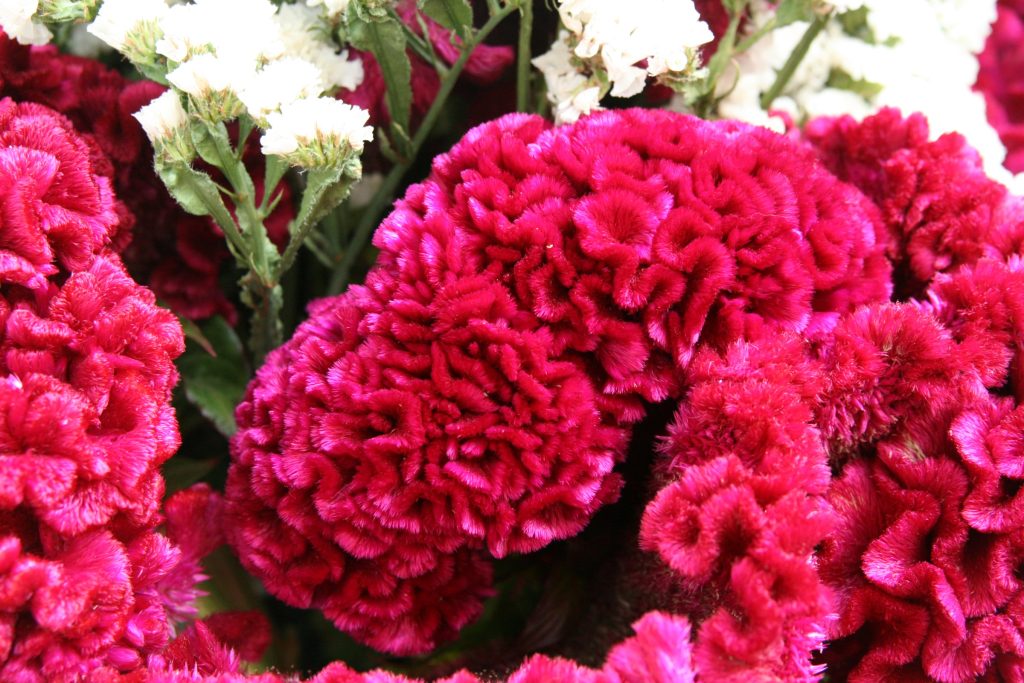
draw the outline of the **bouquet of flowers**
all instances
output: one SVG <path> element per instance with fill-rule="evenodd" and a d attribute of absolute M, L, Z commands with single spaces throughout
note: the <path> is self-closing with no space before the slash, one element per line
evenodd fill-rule
<path fill-rule="evenodd" d="M 700 683 L 764 681 L 1024 681 L 1024 2 L 1016 0 L 665 0 L 0 0 L 0 681 L 15 683 Z"/>

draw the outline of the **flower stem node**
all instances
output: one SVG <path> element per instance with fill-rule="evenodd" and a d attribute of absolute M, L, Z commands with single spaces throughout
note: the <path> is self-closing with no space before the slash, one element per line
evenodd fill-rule
<path fill-rule="evenodd" d="M 44 22 L 53 23 L 80 23 L 92 20 L 96 13 L 100 0 L 40 0 L 37 12 L 37 16 Z"/>

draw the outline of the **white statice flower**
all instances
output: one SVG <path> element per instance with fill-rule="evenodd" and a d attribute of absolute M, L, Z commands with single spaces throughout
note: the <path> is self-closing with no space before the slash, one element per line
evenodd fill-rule
<path fill-rule="evenodd" d="M 286 57 L 270 63 L 261 69 L 246 85 L 239 93 L 239 98 L 252 117 L 259 122 L 264 122 L 271 113 L 278 112 L 285 105 L 296 100 L 318 97 L 325 89 L 321 71 L 317 66 L 303 59 L 295 57 Z"/>
<path fill-rule="evenodd" d="M 179 94 L 169 89 L 133 115 L 139 122 L 159 156 L 176 162 L 189 163 L 194 155 L 187 128 L 188 124 L 188 116 L 182 105 Z"/>
<path fill-rule="evenodd" d="M 169 139 L 177 132 L 187 125 L 188 117 L 181 103 L 179 95 L 172 90 L 168 90 L 143 107 L 132 116 L 137 119 L 150 140 L 155 144 L 161 143 Z"/>
<path fill-rule="evenodd" d="M 613 97 L 630 97 L 641 93 L 650 77 L 668 76 L 677 79 L 695 78 L 699 72 L 699 48 L 713 39 L 713 34 L 700 16 L 691 0 L 562 0 L 557 8 L 564 28 L 549 52 L 533 61 L 543 73 L 548 84 L 548 98 L 554 104 L 557 121 L 568 122 L 593 109 L 608 90 Z"/>
<path fill-rule="evenodd" d="M 990 176 L 1006 183 L 1010 179 L 1002 164 L 1006 151 L 993 128 L 988 124 L 982 96 L 973 91 L 978 69 L 976 53 L 980 52 L 996 15 L 996 0 L 845 0 L 831 3 L 847 10 L 866 9 L 866 21 L 874 42 L 846 33 L 838 14 L 828 21 L 772 107 L 787 112 L 798 120 L 816 116 L 849 114 L 860 119 L 886 106 L 896 107 L 906 113 L 921 112 L 928 118 L 932 136 L 954 131 L 963 134 L 980 153 Z M 718 115 L 764 124 L 768 116 L 760 107 L 760 96 L 772 86 L 780 70 L 809 26 L 803 21 L 771 32 L 738 58 L 739 75 L 726 72 L 718 86 L 723 97 Z M 771 15 L 772 9 L 766 0 L 754 4 L 751 26 L 761 26 Z"/>
<path fill-rule="evenodd" d="M 48 43 L 52 36 L 49 30 L 33 18 L 38 9 L 38 0 L 0 0 L 0 27 L 12 38 L 21 44 L 32 45 L 40 45 Z"/>
<path fill-rule="evenodd" d="M 266 155 L 274 154 L 282 157 L 293 165 L 311 168 L 329 167 L 344 163 L 362 151 L 364 144 L 372 139 L 372 128 L 367 125 L 369 115 L 367 111 L 328 97 L 319 97 L 294 101 L 283 106 L 280 111 L 268 115 L 269 126 L 261 138 L 262 153 Z"/>
<path fill-rule="evenodd" d="M 349 59 L 347 51 L 343 50 L 339 51 L 330 38 L 330 27 L 326 25 L 320 12 L 309 6 L 298 4 L 291 5 L 285 4 L 279 8 L 276 18 L 277 26 L 287 54 L 303 59 L 316 65 L 322 73 L 326 85 L 331 88 L 343 88 L 352 91 L 362 83 L 364 76 L 362 62 L 357 59 Z"/>
<path fill-rule="evenodd" d="M 197 0 L 193 3 L 173 6 L 161 22 L 163 36 L 156 43 L 156 50 L 171 61 L 179 63 L 199 53 L 212 52 L 236 64 L 248 61 L 256 64 L 283 56 L 285 49 L 275 17 L 277 9 L 269 0 Z"/>
<path fill-rule="evenodd" d="M 94 21 L 88 27 L 88 32 L 108 45 L 124 54 L 134 61 L 148 62 L 155 56 L 156 42 L 161 34 L 160 24 L 170 10 L 165 0 L 104 0 Z"/>
<path fill-rule="evenodd" d="M 571 123 L 577 121 L 579 117 L 599 108 L 601 89 L 598 79 L 582 74 L 581 67 L 574 63 L 572 50 L 569 44 L 570 36 L 569 31 L 562 30 L 549 51 L 533 59 L 532 63 L 544 76 L 549 100 L 554 106 L 555 120 L 560 123 Z"/>
<path fill-rule="evenodd" d="M 334 18 L 341 16 L 346 10 L 351 0 L 306 0 L 306 5 L 310 7 L 323 7 L 325 12 L 331 17 Z"/>

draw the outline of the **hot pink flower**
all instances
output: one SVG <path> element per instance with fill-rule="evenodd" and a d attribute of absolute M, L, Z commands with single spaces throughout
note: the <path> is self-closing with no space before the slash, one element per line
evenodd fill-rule
<path fill-rule="evenodd" d="M 999 0 L 997 18 L 984 50 L 978 59 L 980 68 L 975 88 L 986 97 L 988 121 L 995 127 L 1007 149 L 1007 157 L 1004 165 L 1014 173 L 1024 172 L 1024 4 L 1019 0 Z"/>
<path fill-rule="evenodd" d="M 832 521 L 824 497 L 830 479 L 822 437 L 812 425 L 815 387 L 820 383 L 820 371 L 810 357 L 810 347 L 795 336 L 777 335 L 753 344 L 736 343 L 723 358 L 705 351 L 690 368 L 694 383 L 674 420 L 663 449 L 677 478 L 664 487 L 646 509 L 641 527 L 641 547 L 656 551 L 686 587 L 702 597 L 699 611 L 709 615 L 699 628 L 695 654 L 698 670 L 712 681 L 741 681 L 757 675 L 788 680 L 816 680 L 818 670 L 810 664 L 810 653 L 820 646 L 831 602 L 810 561 L 815 546 L 826 535 Z"/>
<path fill-rule="evenodd" d="M 512 115 L 473 130 L 448 154 L 436 159 L 432 177 L 411 189 L 375 235 L 382 256 L 364 284 L 338 299 L 319 302 L 291 341 L 269 357 L 237 413 L 239 426 L 227 492 L 230 542 L 273 594 L 295 605 L 322 607 L 338 625 L 369 639 L 376 618 L 374 645 L 402 653 L 427 650 L 440 634 L 451 634 L 476 613 L 474 606 L 424 620 L 436 633 L 404 623 L 441 588 L 432 577 L 429 592 L 408 583 L 444 568 L 451 552 L 484 547 L 494 556 L 530 551 L 579 532 L 598 508 L 615 497 L 620 482 L 612 470 L 624 450 L 626 424 L 643 414 L 640 401 L 679 395 L 679 374 L 700 343 L 722 349 L 735 339 L 756 339 L 775 329 L 825 328 L 837 314 L 888 295 L 887 268 L 864 197 L 824 172 L 805 152 L 766 130 L 660 112 L 633 110 L 593 116 L 572 127 L 549 130 L 540 118 Z M 487 592 L 483 571 L 457 587 L 468 606 Z M 383 607 L 366 602 L 362 592 L 383 599 Z"/>
<path fill-rule="evenodd" d="M 1002 400 L 985 400 L 958 413 L 923 417 L 877 446 L 877 458 L 850 462 L 829 496 L 841 520 L 837 533 L 827 540 L 821 558 L 822 576 L 841 593 L 840 614 L 832 635 L 841 639 L 827 659 L 838 675 L 850 669 L 850 681 L 913 680 L 926 676 L 944 682 L 973 681 L 1001 670 L 1016 681 L 1024 661 L 1024 637 L 1020 630 L 1023 586 L 1014 571 L 1024 551 L 1016 516 L 1016 496 L 1005 493 L 1017 475 L 1005 458 L 1014 458 L 1016 413 Z M 999 470 L 1010 466 L 1004 485 Z"/>
<path fill-rule="evenodd" d="M 904 119 L 896 109 L 886 109 L 859 122 L 848 116 L 837 118 L 822 117 L 807 124 L 803 134 L 818 151 L 825 165 L 842 179 L 857 186 L 879 207 L 890 233 L 890 255 L 896 267 L 896 289 L 899 294 L 917 295 L 936 273 L 949 272 L 960 265 L 973 263 L 983 254 L 983 245 L 1000 222 L 1000 208 L 1006 197 L 1006 189 L 985 175 L 978 154 L 957 134 L 947 134 L 929 143 L 927 120 L 918 113 Z"/>

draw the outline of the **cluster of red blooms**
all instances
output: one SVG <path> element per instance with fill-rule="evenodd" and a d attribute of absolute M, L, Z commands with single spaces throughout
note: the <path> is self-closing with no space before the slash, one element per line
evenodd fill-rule
<path fill-rule="evenodd" d="M 317 302 L 293 339 L 269 357 L 238 411 L 239 429 L 226 494 L 227 534 L 245 566 L 262 579 L 270 592 L 293 605 L 318 607 L 341 628 L 373 647 L 402 654 L 427 651 L 476 616 L 489 589 L 489 558 L 532 551 L 580 531 L 599 507 L 616 498 L 621 481 L 613 469 L 623 456 L 630 424 L 644 414 L 644 402 L 680 397 L 683 369 L 697 348 L 724 349 L 736 339 L 756 339 L 776 329 L 800 332 L 828 327 L 838 315 L 890 294 L 883 227 L 871 203 L 818 166 L 809 151 L 765 130 L 647 110 L 595 115 L 570 128 L 551 129 L 538 117 L 511 115 L 473 130 L 451 152 L 436 159 L 430 179 L 411 188 L 375 235 L 381 255 L 365 284 L 336 299 Z"/>
<path fill-rule="evenodd" d="M 156 306 L 152 293 L 132 281 L 112 247 L 123 224 L 108 178 L 97 166 L 102 160 L 88 140 L 77 135 L 69 120 L 42 105 L 0 100 L 0 680 L 23 682 L 69 680 L 104 665 L 129 671 L 165 649 L 173 620 L 189 616 L 205 542 L 190 523 L 173 524 L 169 536 L 156 533 L 165 486 L 158 468 L 178 448 L 179 436 L 169 394 L 178 377 L 173 362 L 183 349 L 182 331 L 172 314 Z M 183 520 L 199 508 L 205 514 L 212 498 L 208 491 L 197 501 L 180 498 L 167 503 L 168 519 Z"/>
<path fill-rule="evenodd" d="M 161 301 L 183 316 L 197 320 L 220 314 L 233 322 L 237 311 L 218 282 L 222 269 L 230 256 L 219 228 L 209 219 L 186 214 L 169 195 L 153 169 L 153 152 L 144 132 L 132 114 L 163 92 L 163 87 L 150 81 L 131 81 L 97 61 L 62 53 L 54 46 L 29 47 L 21 45 L 0 31 L 0 94 L 20 102 L 33 102 L 45 105 L 67 116 L 90 148 L 90 157 L 97 173 L 109 178 L 117 197 L 114 205 L 119 219 L 111 239 L 112 249 L 120 254 L 135 278 L 149 286 Z M 287 225 L 294 211 L 288 186 L 281 185 L 282 197 L 266 224 L 272 240 L 279 244 L 287 239 Z M 261 192 L 262 177 L 255 147 L 248 150 L 257 191 Z"/>
<path fill-rule="evenodd" d="M 980 70 L 976 87 L 986 98 L 988 121 L 998 132 L 1008 152 L 1004 165 L 1013 173 L 1024 173 L 1024 0 L 999 0 L 997 18 L 979 60 Z"/>

